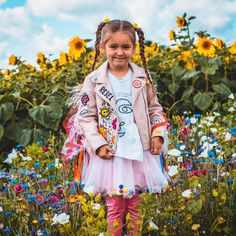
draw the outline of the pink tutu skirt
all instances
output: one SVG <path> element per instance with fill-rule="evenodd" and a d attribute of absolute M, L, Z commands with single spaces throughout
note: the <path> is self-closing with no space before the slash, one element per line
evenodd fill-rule
<path fill-rule="evenodd" d="M 112 160 L 104 160 L 95 155 L 96 154 L 85 155 L 83 168 L 82 179 L 81 184 L 84 192 L 91 194 L 102 193 L 107 194 L 111 196 L 122 196 L 128 199 L 138 193 L 145 192 L 153 193 L 160 192 L 168 183 L 169 178 L 166 172 L 163 172 L 160 161 L 160 155 L 153 155 L 148 151 L 144 151 L 143 162 L 140 162 L 119 157 L 115 156 Z"/>

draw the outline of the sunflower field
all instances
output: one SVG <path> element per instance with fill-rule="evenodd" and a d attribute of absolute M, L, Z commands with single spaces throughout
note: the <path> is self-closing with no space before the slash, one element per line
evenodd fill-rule
<path fill-rule="evenodd" d="M 190 26 L 196 18 L 185 15 L 176 17 L 178 33 L 171 29 L 169 35 L 171 46 L 159 45 L 155 42 L 147 41 L 145 54 L 150 72 L 158 91 L 157 95 L 168 117 L 168 129 L 169 149 L 167 153 L 166 160 L 171 181 L 161 194 L 141 194 L 142 204 L 139 209 L 141 217 L 140 224 L 140 235 L 236 235 L 236 120 L 235 116 L 236 106 L 236 41 L 229 46 L 219 38 L 209 35 L 205 30 L 191 34 Z M 21 57 L 14 55 L 9 56 L 9 69 L 0 70 L 0 235 L 107 235 L 106 206 L 102 195 L 87 195 L 82 192 L 80 184 L 74 180 L 73 163 L 64 163 L 61 157 L 61 151 L 66 138 L 63 122 L 68 112 L 72 87 L 82 83 L 86 75 L 90 72 L 94 56 L 94 49 L 87 46 L 89 40 L 76 36 L 69 41 L 69 52 L 61 52 L 56 59 L 50 60 L 41 51 L 37 55 L 37 66 L 26 63 Z M 133 62 L 140 64 L 139 45 L 137 44 Z M 124 223 L 128 228 L 133 226 L 128 214 Z M 101 57 L 99 64 L 105 60 Z"/>

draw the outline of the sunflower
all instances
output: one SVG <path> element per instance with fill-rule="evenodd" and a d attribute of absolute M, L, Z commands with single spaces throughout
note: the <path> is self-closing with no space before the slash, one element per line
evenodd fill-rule
<path fill-rule="evenodd" d="M 186 69 L 190 70 L 195 68 L 196 66 L 195 62 L 193 61 L 195 60 L 190 60 L 189 62 L 188 60 L 185 66 Z"/>
<path fill-rule="evenodd" d="M 69 55 L 76 60 L 80 57 L 82 53 L 86 52 L 86 42 L 87 41 L 83 40 L 77 36 L 73 38 L 69 41 Z"/>
<path fill-rule="evenodd" d="M 176 36 L 175 32 L 172 28 L 169 32 L 169 40 L 175 40 Z"/>
<path fill-rule="evenodd" d="M 43 63 L 46 61 L 45 55 L 41 52 L 38 52 L 37 55 L 37 62 L 38 64 Z"/>
<path fill-rule="evenodd" d="M 230 46 L 229 51 L 231 54 L 236 54 L 236 41 L 234 41 L 234 43 Z"/>
<path fill-rule="evenodd" d="M 191 56 L 191 52 L 188 50 L 186 51 L 182 51 L 182 60 L 184 61 L 188 61 L 189 57 Z"/>
<path fill-rule="evenodd" d="M 64 65 L 68 63 L 68 61 L 67 54 L 64 52 L 60 52 L 59 57 L 59 65 Z"/>
<path fill-rule="evenodd" d="M 217 38 L 215 40 L 215 45 L 220 49 L 222 49 L 224 47 L 224 43 L 221 39 Z"/>
<path fill-rule="evenodd" d="M 16 65 L 17 61 L 17 57 L 16 56 L 12 54 L 9 58 L 9 65 Z"/>
<path fill-rule="evenodd" d="M 176 23 L 179 28 L 184 28 L 182 27 L 186 26 L 186 22 L 185 18 L 182 18 L 178 16 L 176 16 Z"/>
<path fill-rule="evenodd" d="M 215 48 L 213 44 L 212 39 L 204 38 L 199 38 L 199 39 L 196 45 L 197 47 L 197 52 L 202 55 L 206 56 L 211 57 L 215 55 Z"/>

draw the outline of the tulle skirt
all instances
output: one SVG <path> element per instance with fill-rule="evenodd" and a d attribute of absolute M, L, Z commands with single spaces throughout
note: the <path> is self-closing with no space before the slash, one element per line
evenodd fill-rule
<path fill-rule="evenodd" d="M 143 162 L 140 162 L 119 157 L 115 156 L 112 160 L 104 160 L 92 153 L 85 155 L 83 168 L 82 179 L 82 183 L 83 191 L 90 194 L 103 193 L 107 194 L 111 196 L 122 196 L 125 198 L 130 198 L 138 193 L 145 192 L 153 193 L 160 192 L 168 183 L 169 178 L 167 174 L 163 169 L 161 165 L 160 155 L 153 155 L 148 151 L 144 151 L 143 156 Z"/>

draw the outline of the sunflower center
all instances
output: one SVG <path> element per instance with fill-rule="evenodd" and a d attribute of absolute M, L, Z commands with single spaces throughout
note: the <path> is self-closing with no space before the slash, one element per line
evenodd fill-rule
<path fill-rule="evenodd" d="M 83 43 L 81 42 L 76 42 L 75 45 L 76 50 L 77 49 L 81 49 L 83 47 Z"/>
<path fill-rule="evenodd" d="M 205 41 L 204 43 L 203 41 L 202 47 L 203 49 L 208 50 L 210 49 L 211 45 L 211 43 L 207 41 Z"/>

